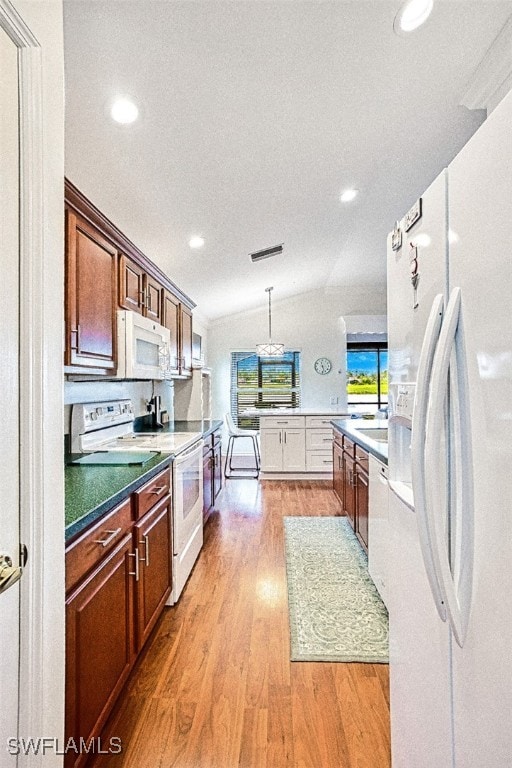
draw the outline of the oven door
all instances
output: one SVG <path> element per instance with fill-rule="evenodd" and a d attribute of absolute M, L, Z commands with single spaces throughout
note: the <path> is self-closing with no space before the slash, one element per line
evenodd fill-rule
<path fill-rule="evenodd" d="M 177 455 L 173 463 L 173 555 L 181 555 L 197 529 L 198 525 L 202 527 L 203 519 L 203 441 L 200 440 L 184 451 Z"/>

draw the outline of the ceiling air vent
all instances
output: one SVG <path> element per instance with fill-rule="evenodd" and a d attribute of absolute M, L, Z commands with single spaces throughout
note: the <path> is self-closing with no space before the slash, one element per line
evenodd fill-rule
<path fill-rule="evenodd" d="M 283 244 L 279 244 L 269 248 L 255 252 L 250 254 L 252 262 L 256 262 L 270 257 L 282 253 L 283 249 Z"/>

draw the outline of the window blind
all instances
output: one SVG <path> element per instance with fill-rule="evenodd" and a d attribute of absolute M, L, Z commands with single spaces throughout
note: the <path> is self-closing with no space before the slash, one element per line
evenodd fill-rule
<path fill-rule="evenodd" d="M 242 413 L 247 409 L 282 407 L 300 407 L 300 352 L 287 352 L 279 358 L 264 358 L 248 352 L 231 352 L 231 413 L 235 422 L 240 428 L 259 429 L 259 418 L 255 416 L 246 416 Z"/>

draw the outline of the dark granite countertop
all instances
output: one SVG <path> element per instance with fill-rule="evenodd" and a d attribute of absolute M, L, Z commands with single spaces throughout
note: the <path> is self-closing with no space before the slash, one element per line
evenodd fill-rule
<path fill-rule="evenodd" d="M 379 442 L 360 432 L 359 429 L 369 430 L 374 429 L 387 429 L 388 423 L 386 420 L 347 419 L 345 420 L 332 420 L 331 423 L 335 429 L 344 434 L 353 441 L 373 455 L 384 464 L 388 465 L 388 446 L 387 442 Z"/>
<path fill-rule="evenodd" d="M 143 465 L 113 466 L 83 466 L 66 464 L 65 471 L 65 537 L 68 542 L 88 526 L 126 498 L 135 490 L 160 471 L 171 464 L 173 456 L 169 454 L 159 453 Z M 164 433 L 175 432 L 200 432 L 204 439 L 223 426 L 221 420 L 205 420 L 203 421 L 176 421 L 167 423 L 160 431 Z M 155 428 L 148 424 L 138 423 L 135 431 L 146 432 L 156 432 Z M 75 456 L 67 455 L 66 462 Z"/>
<path fill-rule="evenodd" d="M 68 542 L 77 534 L 129 496 L 131 492 L 171 464 L 172 455 L 159 453 L 143 465 L 104 466 L 92 465 L 88 466 L 70 465 L 65 466 L 65 538 Z"/>

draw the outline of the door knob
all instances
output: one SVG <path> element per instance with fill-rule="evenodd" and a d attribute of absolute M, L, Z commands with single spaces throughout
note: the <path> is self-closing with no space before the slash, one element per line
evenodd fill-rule
<path fill-rule="evenodd" d="M 0 554 L 0 593 L 5 591 L 20 579 L 23 571 L 22 567 L 13 567 L 11 558 L 5 554 Z"/>

